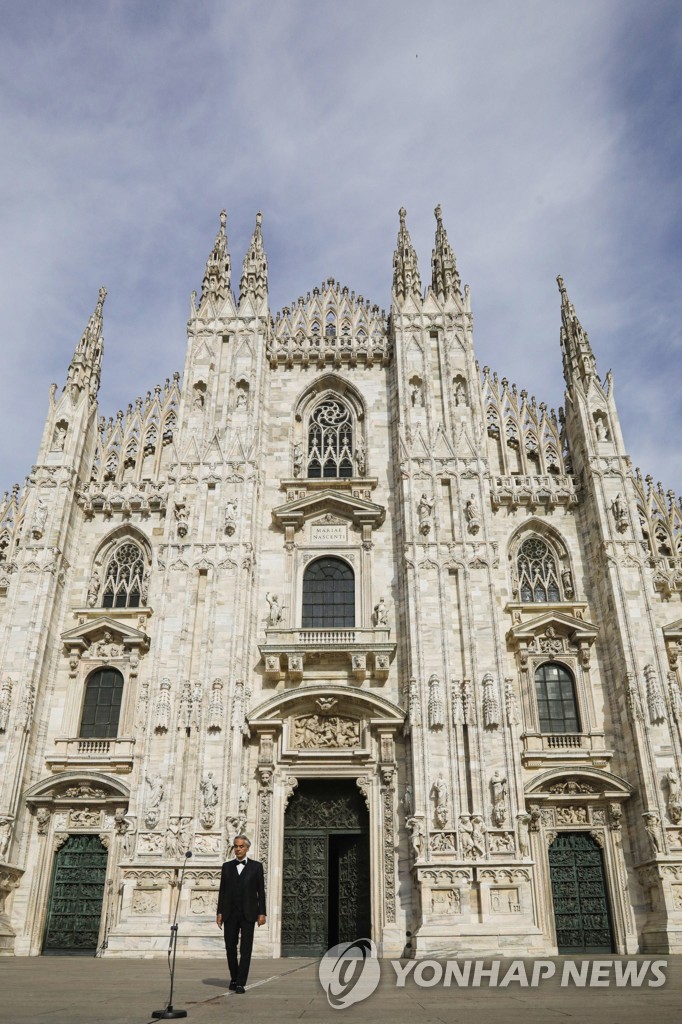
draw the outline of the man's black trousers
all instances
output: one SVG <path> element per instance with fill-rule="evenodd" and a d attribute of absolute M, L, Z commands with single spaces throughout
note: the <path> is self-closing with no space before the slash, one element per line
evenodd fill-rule
<path fill-rule="evenodd" d="M 239 985 L 245 986 L 248 977 L 254 937 L 255 922 L 245 920 L 241 911 L 231 912 L 224 924 L 224 938 L 231 981 Z"/>

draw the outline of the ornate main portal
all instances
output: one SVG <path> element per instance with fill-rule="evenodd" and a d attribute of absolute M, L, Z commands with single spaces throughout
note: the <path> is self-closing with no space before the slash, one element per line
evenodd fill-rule
<path fill-rule="evenodd" d="M 370 935 L 369 819 L 362 796 L 353 780 L 324 779 L 302 781 L 285 814 L 282 901 L 282 955 L 321 955 L 333 944 Z"/>

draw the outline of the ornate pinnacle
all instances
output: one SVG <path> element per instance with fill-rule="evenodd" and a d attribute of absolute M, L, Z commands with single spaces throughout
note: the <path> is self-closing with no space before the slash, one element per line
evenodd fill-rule
<path fill-rule="evenodd" d="M 220 214 L 220 227 L 211 253 L 208 258 L 202 285 L 201 302 L 209 295 L 216 301 L 222 301 L 227 297 L 230 285 L 231 265 L 229 253 L 227 247 L 226 222 L 226 211 L 222 210 Z"/>
<path fill-rule="evenodd" d="M 561 315 L 562 323 L 560 337 L 563 359 L 563 369 L 566 382 L 570 386 L 577 378 L 587 385 L 596 372 L 596 366 L 588 335 L 583 328 L 578 318 L 573 305 L 569 299 L 563 278 L 559 275 L 557 281 L 561 297 Z"/>
<path fill-rule="evenodd" d="M 77 346 L 70 364 L 67 376 L 67 384 L 79 390 L 87 388 L 92 400 L 96 398 L 99 388 L 103 350 L 102 328 L 103 324 L 103 307 L 107 292 L 105 288 L 101 287 L 98 293 L 98 301 Z"/>
<path fill-rule="evenodd" d="M 432 287 L 435 294 L 446 298 L 453 293 L 461 298 L 461 281 L 457 271 L 455 255 L 448 239 L 442 220 L 441 208 L 438 204 L 434 210 L 437 223 L 435 242 L 435 247 L 432 252 Z"/>
<path fill-rule="evenodd" d="M 396 249 L 393 260 L 393 289 L 397 298 L 403 299 L 412 294 L 416 299 L 421 299 L 421 284 L 416 253 L 412 245 L 406 225 L 406 211 L 402 206 L 399 212 L 400 224 Z"/>
<path fill-rule="evenodd" d="M 255 299 L 263 299 L 267 294 L 267 257 L 264 251 L 261 228 L 262 222 L 262 215 L 259 210 L 256 217 L 256 224 L 249 248 L 244 258 L 240 287 L 240 303 L 247 294 L 251 294 Z"/>

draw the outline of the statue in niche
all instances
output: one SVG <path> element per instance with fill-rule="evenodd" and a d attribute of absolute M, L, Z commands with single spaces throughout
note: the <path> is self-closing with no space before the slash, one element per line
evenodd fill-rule
<path fill-rule="evenodd" d="M 280 603 L 277 595 L 266 593 L 266 600 L 269 606 L 268 625 L 272 627 L 278 625 L 282 622 L 283 612 L 283 607 Z"/>
<path fill-rule="evenodd" d="M 597 415 L 595 418 L 595 430 L 598 441 L 608 441 L 609 437 L 607 428 L 603 416 Z"/>
<path fill-rule="evenodd" d="M 419 519 L 419 528 L 421 533 L 425 535 L 430 532 L 432 525 L 432 516 L 434 504 L 433 498 L 429 498 L 424 491 L 421 496 L 420 500 L 417 506 L 417 510 Z"/>
<path fill-rule="evenodd" d="M 411 785 L 406 784 L 402 802 L 406 818 L 406 819 L 411 817 L 414 809 L 413 802 L 413 793 Z"/>
<path fill-rule="evenodd" d="M 505 822 L 507 814 L 507 807 L 506 803 L 508 783 L 506 777 L 501 774 L 499 770 L 495 770 L 491 779 L 492 801 L 492 820 L 496 827 L 501 827 Z"/>
<path fill-rule="evenodd" d="M 51 444 L 50 451 L 57 452 L 61 452 L 64 450 L 67 431 L 67 426 L 62 422 L 58 422 L 55 427 Z"/>
<path fill-rule="evenodd" d="M 456 407 L 467 405 L 467 400 L 466 389 L 464 381 L 461 377 L 456 377 L 454 380 L 454 402 Z"/>
<path fill-rule="evenodd" d="M 193 408 L 199 410 L 203 409 L 205 400 L 202 387 L 197 383 L 194 387 Z"/>
<path fill-rule="evenodd" d="M 421 382 L 414 380 L 411 385 L 411 403 L 413 407 L 423 407 L 424 403 L 423 388 Z"/>
<path fill-rule="evenodd" d="M 378 603 L 374 608 L 374 624 L 379 627 L 388 625 L 388 608 L 382 596 Z"/>

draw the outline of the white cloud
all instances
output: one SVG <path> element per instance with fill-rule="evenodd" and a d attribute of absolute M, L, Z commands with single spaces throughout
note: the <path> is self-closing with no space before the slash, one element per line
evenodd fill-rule
<path fill-rule="evenodd" d="M 273 311 L 331 275 L 387 308 L 398 207 L 404 203 L 424 282 L 428 280 L 435 202 L 441 202 L 462 277 L 472 285 L 478 358 L 555 408 L 563 401 L 556 274 L 561 271 L 594 347 L 601 372 L 613 367 L 625 436 L 634 461 L 670 487 L 680 481 L 681 402 L 669 390 L 679 362 L 679 228 L 679 108 L 674 61 L 681 20 L 674 3 L 640 11 L 635 3 L 447 2 L 205 3 L 194 8 L 179 2 L 159 4 L 37 5 L 8 12 L 0 53 L 1 193 L 4 197 L 0 246 L 0 308 L 3 312 L 5 397 L 0 412 L 0 463 L 5 486 L 26 473 L 35 457 L 51 379 L 63 382 L 70 357 L 103 282 L 108 288 L 101 411 L 108 416 L 183 365 L 188 293 L 199 285 L 221 207 L 225 205 L 236 280 L 257 209 L 263 209 Z"/>

